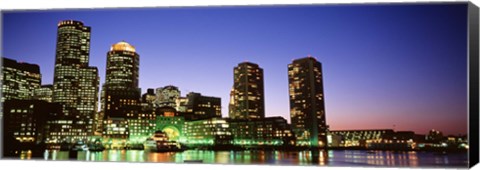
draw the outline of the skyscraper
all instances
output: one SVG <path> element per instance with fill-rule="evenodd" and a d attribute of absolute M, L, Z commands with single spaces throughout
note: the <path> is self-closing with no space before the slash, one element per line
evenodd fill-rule
<path fill-rule="evenodd" d="M 232 106 L 230 106 L 229 117 L 235 119 L 265 118 L 264 95 L 264 90 L 263 69 L 258 66 L 257 64 L 248 62 L 244 62 L 239 64 L 234 69 L 234 82 L 232 95 L 231 99 L 235 101 L 233 102 L 231 101 Z"/>
<path fill-rule="evenodd" d="M 122 41 L 111 46 L 110 50 L 107 54 L 106 73 L 106 79 L 102 91 L 102 110 L 104 115 L 103 120 L 103 137 L 126 140 L 128 137 L 128 124 L 127 119 L 137 117 L 140 110 L 140 105 L 141 91 L 138 86 L 139 78 L 139 56 L 136 52 L 135 47 L 126 42 Z"/>
<path fill-rule="evenodd" d="M 298 59 L 293 61 L 293 63 L 288 65 L 289 94 L 290 102 L 290 110 L 292 129 L 297 137 L 297 145 L 302 145 L 316 147 L 325 147 L 326 145 L 327 128 L 325 116 L 325 111 L 324 94 L 321 63 L 314 58 L 309 57 Z"/>
<path fill-rule="evenodd" d="M 68 132 L 63 137 L 67 140 L 84 140 L 89 136 L 93 134 L 94 122 L 93 120 L 97 110 L 99 78 L 97 67 L 89 67 L 90 39 L 90 27 L 86 26 L 81 21 L 65 20 L 58 23 L 56 54 L 53 87 L 53 102 L 61 103 L 63 106 L 63 115 L 69 117 L 73 117 L 71 128 L 64 128 L 62 132 Z"/>

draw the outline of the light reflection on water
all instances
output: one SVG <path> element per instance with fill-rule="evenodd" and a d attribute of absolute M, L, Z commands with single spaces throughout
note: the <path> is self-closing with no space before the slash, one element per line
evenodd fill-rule
<path fill-rule="evenodd" d="M 96 152 L 82 151 L 77 153 L 65 151 L 46 151 L 44 155 L 44 160 L 69 160 L 92 161 L 137 162 L 166 162 L 181 163 L 191 161 L 200 161 L 204 163 L 233 164 L 274 164 L 297 165 L 321 165 L 344 166 L 368 166 L 366 165 L 381 166 L 428 167 L 442 167 L 446 166 L 455 167 L 464 167 L 468 166 L 468 160 L 467 153 L 438 154 L 431 152 L 419 152 L 411 151 L 407 152 L 383 151 L 344 150 L 314 151 L 218 151 L 196 150 L 189 150 L 182 152 L 170 152 L 158 153 L 139 150 L 106 150 L 102 152 Z M 19 157 L 22 159 L 30 159 L 29 154 L 26 152 Z"/>

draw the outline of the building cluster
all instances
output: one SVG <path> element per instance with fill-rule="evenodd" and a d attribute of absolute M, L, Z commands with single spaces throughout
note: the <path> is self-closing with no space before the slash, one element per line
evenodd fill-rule
<path fill-rule="evenodd" d="M 468 149 L 468 140 L 466 135 L 452 136 L 454 135 L 445 136 L 439 131 L 433 129 L 426 135 L 415 134 L 413 131 L 395 131 L 392 129 L 372 129 L 368 130 L 335 130 L 329 131 L 329 134 L 327 138 L 330 148 L 347 148 L 370 149 L 395 150 L 424 150 L 447 149 L 457 150 L 460 149 Z"/>
<path fill-rule="evenodd" d="M 314 57 L 308 57 L 294 60 L 288 67 L 288 75 L 291 124 L 283 117 L 265 117 L 264 81 L 263 70 L 258 64 L 247 62 L 239 63 L 233 70 L 233 86 L 231 90 L 228 117 L 223 118 L 221 111 L 221 99 L 217 97 L 205 96 L 200 93 L 192 92 L 182 96 L 178 87 L 171 85 L 154 89 L 150 87 L 143 95 L 139 86 L 139 78 L 140 56 L 135 47 L 124 41 L 112 45 L 106 56 L 105 82 L 102 86 L 99 99 L 99 80 L 98 69 L 89 65 L 90 41 L 90 28 L 79 21 L 67 20 L 58 23 L 54 78 L 52 85 L 42 85 L 39 65 L 18 62 L 7 58 L 2 58 L 2 94 L 5 146 L 32 146 L 42 144 L 51 148 L 57 148 L 61 145 L 79 142 L 101 141 L 108 148 L 136 148 L 157 131 L 163 131 L 172 140 L 191 147 L 214 146 L 231 146 L 254 147 L 275 146 L 338 147 L 360 146 L 369 147 L 382 147 L 381 143 L 401 140 L 410 145 L 415 134 L 396 132 L 389 130 L 352 131 L 329 131 L 326 124 L 322 66 Z"/>

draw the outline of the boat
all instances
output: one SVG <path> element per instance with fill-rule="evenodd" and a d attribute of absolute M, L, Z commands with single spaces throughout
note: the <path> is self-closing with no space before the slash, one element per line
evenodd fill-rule
<path fill-rule="evenodd" d="M 82 142 L 78 142 L 74 144 L 71 149 L 73 151 L 88 151 L 89 149 L 89 147 L 87 146 L 88 145 Z"/>
<path fill-rule="evenodd" d="M 145 142 L 144 143 L 144 150 L 154 152 L 166 152 L 183 151 L 182 146 L 181 148 L 180 144 L 175 141 L 170 141 L 167 136 L 166 133 L 160 131 L 156 131 L 152 137 L 147 138 Z"/>
<path fill-rule="evenodd" d="M 97 143 L 91 144 L 88 146 L 88 150 L 93 152 L 97 152 L 105 150 L 105 147 L 99 142 Z"/>

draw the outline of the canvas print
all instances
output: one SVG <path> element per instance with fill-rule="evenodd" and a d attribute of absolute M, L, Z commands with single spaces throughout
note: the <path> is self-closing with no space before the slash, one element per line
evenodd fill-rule
<path fill-rule="evenodd" d="M 468 103 L 468 8 L 467 3 L 436 3 L 430 4 L 378 4 L 182 7 L 42 10 L 15 10 L 2 12 L 2 50 L 1 105 L 3 159 L 133 162 L 334 166 L 466 168 L 469 164 Z"/>

